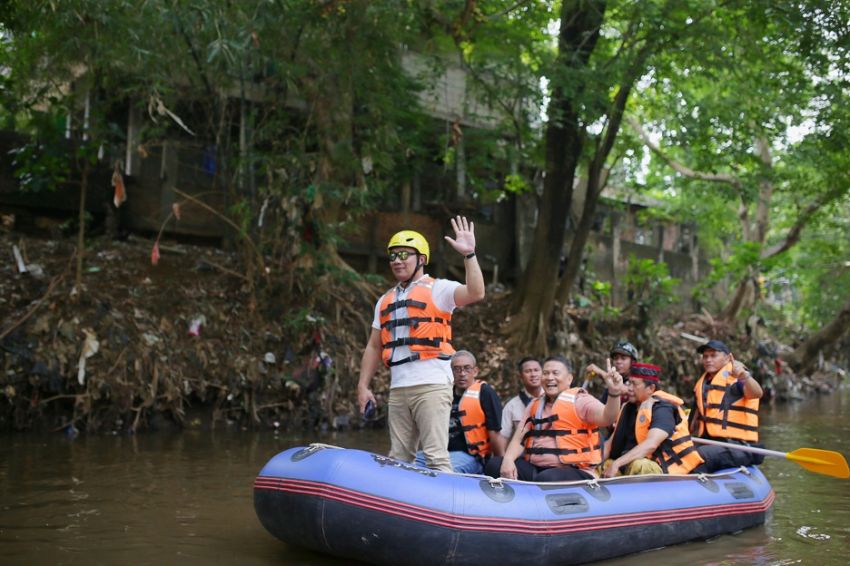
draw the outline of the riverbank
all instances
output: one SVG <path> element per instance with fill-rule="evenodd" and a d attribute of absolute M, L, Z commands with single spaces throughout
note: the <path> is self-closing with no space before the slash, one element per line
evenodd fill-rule
<path fill-rule="evenodd" d="M 4 370 L 0 378 L 0 430 L 123 432 L 224 427 L 293 430 L 338 429 L 363 426 L 354 399 L 360 355 L 368 333 L 368 315 L 383 285 L 367 283 L 350 290 L 321 281 L 309 288 L 270 286 L 256 293 L 239 277 L 236 255 L 215 248 L 162 242 L 158 265 L 151 265 L 151 241 L 132 237 L 125 241 L 94 237 L 88 244 L 82 290 L 73 290 L 74 243 L 69 240 L 41 240 L 7 232 L 0 234 L 0 249 L 18 249 L 27 272 L 20 272 L 11 252 L 0 277 L 0 360 Z M 693 335 L 719 337 L 731 343 L 739 359 L 745 360 L 776 399 L 784 400 L 831 392 L 842 376 L 836 371 L 797 376 L 781 363 L 781 354 L 768 337 L 737 336 L 702 313 L 672 325 L 649 325 L 638 331 L 625 320 L 598 319 L 592 308 L 565 309 L 550 344 L 552 351 L 567 352 L 580 369 L 591 361 L 602 365 L 611 342 L 624 336 L 639 346 L 643 359 L 663 365 L 669 388 L 688 398 L 698 371 Z M 490 289 L 487 300 L 457 313 L 453 322 L 456 346 L 477 353 L 483 377 L 507 399 L 516 387 L 514 364 L 524 353 L 510 351 L 501 332 L 510 295 Z M 386 398 L 387 378 L 373 380 L 379 401 Z M 382 426 L 380 417 L 365 426 Z"/>

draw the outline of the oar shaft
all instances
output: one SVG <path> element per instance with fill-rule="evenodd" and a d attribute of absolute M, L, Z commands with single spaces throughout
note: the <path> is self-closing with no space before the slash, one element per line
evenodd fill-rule
<path fill-rule="evenodd" d="M 786 458 L 787 454 L 783 452 L 750 446 L 724 442 L 701 438 L 696 437 L 692 437 L 693 442 L 701 444 L 719 446 L 742 451 L 771 456 Z"/>

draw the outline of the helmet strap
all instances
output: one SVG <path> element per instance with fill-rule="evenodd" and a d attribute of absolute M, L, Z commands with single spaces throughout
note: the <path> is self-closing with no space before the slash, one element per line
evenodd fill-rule
<path fill-rule="evenodd" d="M 419 259 L 421 255 L 417 250 L 416 255 L 417 265 L 414 271 L 409 279 L 402 283 L 402 288 L 407 288 L 416 276 L 416 275 L 420 268 L 424 268 L 424 264 L 419 263 Z"/>

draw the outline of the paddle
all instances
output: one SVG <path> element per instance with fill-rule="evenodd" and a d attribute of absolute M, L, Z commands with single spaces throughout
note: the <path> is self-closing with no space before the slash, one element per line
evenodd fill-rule
<path fill-rule="evenodd" d="M 769 456 L 780 457 L 796 462 L 804 468 L 813 472 L 834 477 L 843 478 L 850 478 L 850 469 L 846 460 L 842 454 L 838 452 L 811 448 L 800 448 L 788 453 L 748 446 L 711 440 L 707 439 L 692 437 L 692 440 L 696 443 L 718 446 Z"/>

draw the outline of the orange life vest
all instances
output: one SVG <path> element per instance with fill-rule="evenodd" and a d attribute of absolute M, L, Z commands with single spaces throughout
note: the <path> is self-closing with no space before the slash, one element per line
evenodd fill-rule
<path fill-rule="evenodd" d="M 682 399 L 666 392 L 658 390 L 646 401 L 639 406 L 635 423 L 635 433 L 637 442 L 641 443 L 645 440 L 651 427 L 652 413 L 652 407 L 657 402 L 667 402 L 675 407 L 676 425 L 672 435 L 664 440 L 652 455 L 653 459 L 659 464 L 664 472 L 673 475 L 685 475 L 704 462 L 692 440 L 688 429 L 687 418 L 682 407 L 684 403 Z"/>
<path fill-rule="evenodd" d="M 706 376 L 705 372 L 695 384 L 695 396 L 698 413 L 695 418 L 697 423 L 696 436 L 702 436 L 707 433 L 710 437 L 732 439 L 750 442 L 758 442 L 758 419 L 759 399 L 750 399 L 732 392 L 737 380 L 731 373 L 732 365 L 728 364 L 715 374 L 706 391 L 703 386 Z"/>
<path fill-rule="evenodd" d="M 561 392 L 549 409 L 545 409 L 545 398 L 539 398 L 532 401 L 530 407 L 530 415 L 525 424 L 533 425 L 523 438 L 526 460 L 533 454 L 556 454 L 560 462 L 582 468 L 595 466 L 601 463 L 602 448 L 597 427 L 580 419 L 575 408 L 576 395 L 584 391 L 580 388 L 573 388 Z M 556 448 L 546 448 L 532 446 L 535 437 L 554 437 Z"/>
<path fill-rule="evenodd" d="M 477 381 L 466 390 L 459 401 L 456 415 L 460 421 L 469 454 L 484 458 L 491 454 L 489 435 L 485 425 L 486 417 L 480 402 L 480 392 L 484 381 Z"/>
<path fill-rule="evenodd" d="M 405 299 L 397 300 L 398 286 L 384 294 L 379 303 L 379 319 L 381 326 L 382 359 L 387 368 L 409 362 L 436 358 L 448 360 L 455 351 L 451 344 L 451 312 L 439 310 L 433 304 L 432 289 L 436 279 L 426 276 L 410 284 L 410 289 Z M 412 355 L 400 360 L 392 361 L 393 350 L 400 346 L 408 346 Z M 409 331 L 407 337 L 397 337 L 397 329 L 401 327 L 407 327 Z M 399 309 L 406 309 L 406 315 L 399 317 Z"/>

